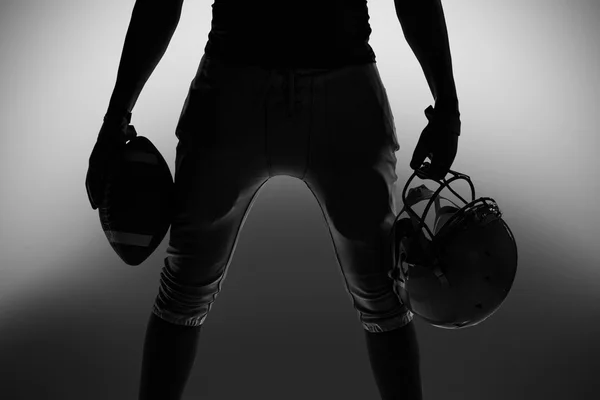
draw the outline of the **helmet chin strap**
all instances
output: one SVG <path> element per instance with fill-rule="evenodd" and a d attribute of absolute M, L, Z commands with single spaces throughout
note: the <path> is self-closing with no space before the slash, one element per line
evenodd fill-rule
<path fill-rule="evenodd" d="M 401 246 L 403 247 L 399 255 L 399 260 L 392 270 L 388 275 L 391 278 L 396 280 L 400 286 L 404 288 L 409 277 L 411 266 L 418 264 L 430 269 L 440 282 L 443 287 L 448 288 L 450 287 L 450 283 L 442 270 L 437 258 L 430 258 L 424 259 L 414 255 L 416 250 L 421 255 L 429 254 L 418 244 L 415 248 L 414 237 L 412 241 L 408 238 L 403 238 Z M 422 235 L 422 233 L 417 233 L 417 235 Z M 409 257 L 409 252 L 411 253 Z"/>

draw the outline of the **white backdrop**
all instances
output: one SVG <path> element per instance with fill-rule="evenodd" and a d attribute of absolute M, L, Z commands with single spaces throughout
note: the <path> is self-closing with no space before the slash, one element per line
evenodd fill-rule
<path fill-rule="evenodd" d="M 481 2 L 458 0 L 444 2 L 463 123 L 458 155 L 452 169 L 471 175 L 479 194 L 496 198 L 518 241 L 520 261 L 517 280 L 503 308 L 483 325 L 465 331 L 444 331 L 417 322 L 422 349 L 424 398 L 472 399 L 593 398 L 599 386 L 591 371 L 599 371 L 600 297 L 599 215 L 594 203 L 600 193 L 598 152 L 600 119 L 599 4 L 598 0 L 498 0 Z M 0 374 L 0 384 L 14 399 L 53 398 L 60 399 L 135 398 L 144 328 L 156 293 L 166 240 L 145 264 L 135 269 L 122 264 L 110 248 L 86 197 L 84 184 L 87 162 L 111 94 L 134 1 L 4 0 L 0 6 L 0 154 L 2 191 L 0 201 L 0 369 L 18 377 L 8 382 L 7 373 Z M 211 314 L 186 398 L 229 399 L 243 386 L 249 395 L 272 399 L 329 398 L 364 399 L 376 396 L 360 328 L 341 282 L 327 230 L 315 200 L 298 180 L 277 177 L 264 188 L 244 228 L 222 293 Z M 176 139 L 174 129 L 190 83 L 202 55 L 210 27 L 212 0 L 187 1 L 170 47 L 144 89 L 133 112 L 132 123 L 160 149 L 174 173 Z M 399 193 L 410 172 L 408 164 L 419 135 L 427 123 L 423 111 L 433 101 L 421 68 L 403 37 L 392 0 L 370 1 L 371 41 L 395 117 L 401 149 L 398 154 Z M 310 299 L 301 291 L 318 275 Z M 273 318 L 283 319 L 278 329 L 269 329 Z M 295 334 L 293 349 L 285 338 Z"/>

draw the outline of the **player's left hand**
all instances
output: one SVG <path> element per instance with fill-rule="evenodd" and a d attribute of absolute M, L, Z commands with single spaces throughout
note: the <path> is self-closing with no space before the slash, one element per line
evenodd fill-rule
<path fill-rule="evenodd" d="M 85 183 L 86 190 L 90 204 L 93 210 L 104 207 L 106 199 L 105 195 L 108 185 L 119 169 L 126 142 L 136 137 L 137 133 L 132 125 L 128 125 L 131 117 L 129 114 L 120 119 L 116 119 L 105 117 L 104 121 L 102 125 L 95 145 L 90 156 L 88 166 Z"/>
<path fill-rule="evenodd" d="M 435 111 L 433 107 L 429 106 L 424 112 L 429 121 L 426 127 L 422 132 L 413 154 L 410 166 L 413 170 L 417 171 L 417 176 L 422 179 L 426 179 L 441 180 L 446 176 L 452 165 L 456 156 L 458 145 L 458 138 L 460 134 L 460 116 L 440 113 Z M 422 166 L 427 156 L 431 161 L 431 166 Z"/>

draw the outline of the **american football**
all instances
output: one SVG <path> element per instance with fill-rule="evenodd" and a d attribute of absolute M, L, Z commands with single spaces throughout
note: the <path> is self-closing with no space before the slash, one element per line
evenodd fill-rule
<path fill-rule="evenodd" d="M 171 220 L 174 183 L 169 167 L 159 151 L 150 140 L 143 136 L 137 136 L 126 144 L 118 176 L 112 179 L 106 190 L 106 206 L 99 208 L 99 212 L 102 228 L 110 244 L 119 257 L 127 264 L 134 266 L 141 264 L 153 253 L 163 240 L 170 226 Z"/>

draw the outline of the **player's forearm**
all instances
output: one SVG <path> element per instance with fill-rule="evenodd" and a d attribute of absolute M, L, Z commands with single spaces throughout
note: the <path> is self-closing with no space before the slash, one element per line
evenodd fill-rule
<path fill-rule="evenodd" d="M 131 112 L 144 86 L 166 51 L 180 18 L 183 0 L 137 0 L 133 10 L 122 53 L 116 83 L 110 101 L 107 114 L 118 114 L 124 112 Z"/>
<path fill-rule="evenodd" d="M 453 74 L 447 29 L 444 15 L 441 0 L 395 0 L 396 13 L 407 41 L 421 65 L 427 81 L 435 101 L 435 108 L 458 113 L 458 99 Z"/>

